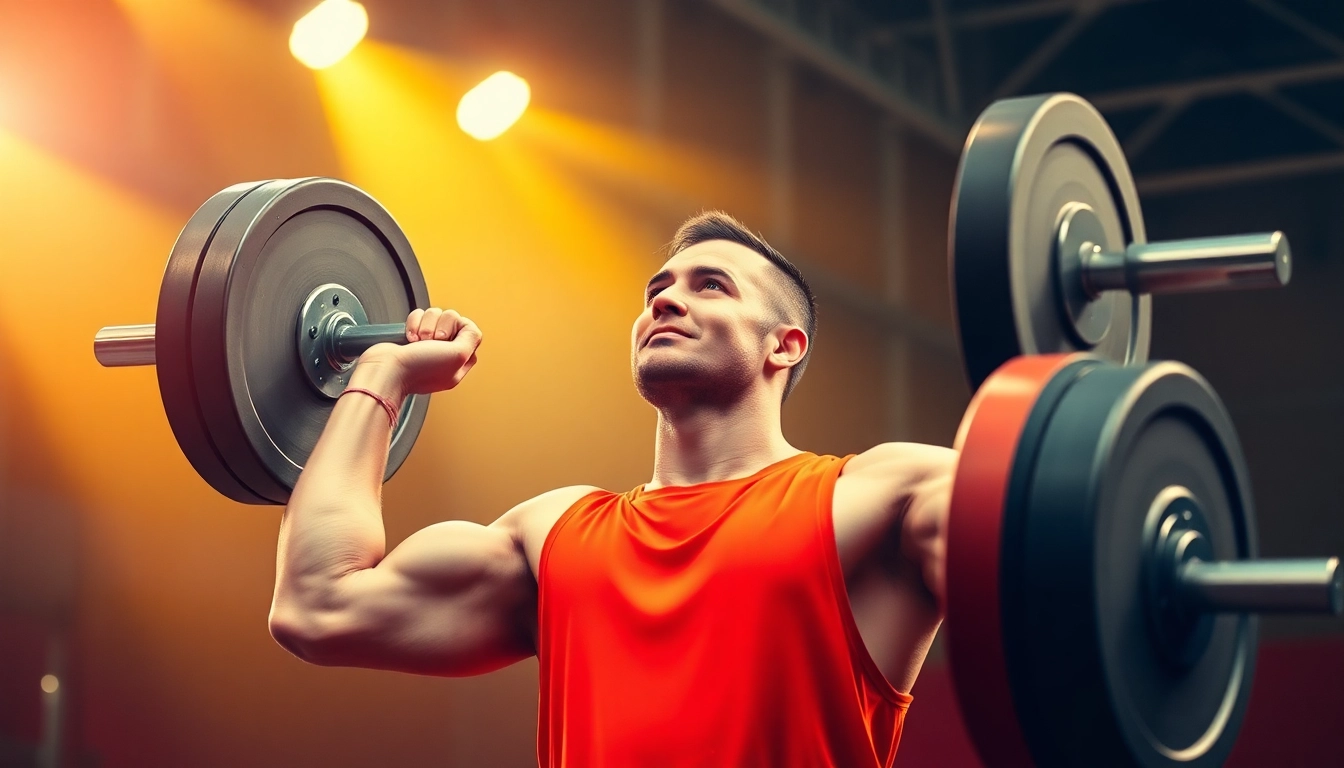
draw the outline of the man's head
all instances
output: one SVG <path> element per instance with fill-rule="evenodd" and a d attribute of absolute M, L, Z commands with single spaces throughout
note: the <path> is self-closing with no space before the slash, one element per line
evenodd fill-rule
<path fill-rule="evenodd" d="M 692 217 L 679 228 L 668 247 L 670 258 L 648 284 L 644 310 L 635 323 L 632 335 L 632 367 L 639 392 L 654 405 L 688 398 L 694 402 L 730 402 L 764 375 L 785 376 L 781 401 L 791 393 L 807 364 L 816 327 L 816 299 L 800 271 L 771 246 L 729 215 L 714 210 Z M 672 332 L 653 338 L 661 328 Z"/>

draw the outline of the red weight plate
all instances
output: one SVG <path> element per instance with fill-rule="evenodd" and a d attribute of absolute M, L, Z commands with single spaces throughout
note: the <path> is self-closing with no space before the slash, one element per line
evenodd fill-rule
<path fill-rule="evenodd" d="M 1043 392 L 1068 369 L 1075 373 L 1096 359 L 1082 353 L 1016 357 L 997 369 L 977 391 L 959 427 L 955 445 L 960 452 L 949 512 L 945 569 L 945 608 L 948 650 L 960 709 L 977 749 L 987 763 L 997 766 L 1033 766 L 1032 760 L 1013 701 L 1004 643 L 1005 630 L 1001 598 L 1001 579 L 1006 516 L 1010 502 L 1009 491 L 1023 438 L 1034 410 L 1039 414 Z"/>

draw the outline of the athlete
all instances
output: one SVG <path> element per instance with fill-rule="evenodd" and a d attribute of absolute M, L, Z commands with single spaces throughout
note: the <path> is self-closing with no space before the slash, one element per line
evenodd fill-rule
<path fill-rule="evenodd" d="M 475 365 L 483 333 L 472 321 L 449 309 L 414 310 L 407 319 L 407 345 L 376 345 L 363 354 L 297 484 L 282 519 L 270 630 L 279 644 L 307 662 L 450 676 L 482 674 L 535 654 L 539 661 L 538 761 L 541 766 L 744 766 L 891 766 L 918 673 L 941 620 L 943 536 L 956 454 L 949 448 L 890 442 L 844 458 L 799 450 L 782 435 L 781 407 L 807 366 L 816 329 L 815 298 L 799 270 L 757 235 L 726 214 L 711 211 L 690 219 L 676 232 L 664 267 L 652 276 L 631 336 L 631 369 L 637 390 L 658 413 L 650 481 L 622 494 L 583 484 L 559 488 L 522 502 L 486 526 L 458 520 L 432 524 L 386 553 L 380 494 L 392 424 L 405 397 L 455 388 Z"/>

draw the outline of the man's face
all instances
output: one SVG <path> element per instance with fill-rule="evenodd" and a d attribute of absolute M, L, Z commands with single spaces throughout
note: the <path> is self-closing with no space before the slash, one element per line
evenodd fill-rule
<path fill-rule="evenodd" d="M 775 267 L 754 250 L 730 241 L 714 240 L 690 246 L 668 260 L 647 286 L 644 308 L 632 328 L 632 371 L 639 393 L 655 407 L 683 404 L 706 404 L 729 405 L 760 380 L 767 356 L 775 343 L 766 336 L 777 326 L 770 298 L 771 283 L 766 271 Z"/>

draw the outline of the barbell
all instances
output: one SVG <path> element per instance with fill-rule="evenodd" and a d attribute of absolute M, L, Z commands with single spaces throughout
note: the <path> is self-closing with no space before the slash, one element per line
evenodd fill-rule
<path fill-rule="evenodd" d="M 954 314 L 964 369 L 973 391 L 997 367 L 1019 355 L 1082 351 L 1134 365 L 1146 361 L 1151 341 L 1151 294 L 1284 286 L 1291 277 L 1291 252 L 1282 232 L 1262 233 L 1148 243 L 1136 188 L 1118 140 L 1096 108 L 1074 94 L 1049 94 L 997 101 L 985 110 L 971 129 L 957 172 L 949 223 L 949 258 Z"/>
<path fill-rule="evenodd" d="M 1137 195 L 1121 146 L 1096 108 L 1071 93 L 996 101 L 980 116 L 970 133 L 958 169 L 949 226 L 950 280 L 963 365 L 975 395 L 958 431 L 959 460 L 946 536 L 946 639 L 958 704 L 979 755 L 991 766 L 1221 766 L 1231 751 L 1247 705 L 1257 645 L 1256 613 L 1273 612 L 1338 614 L 1344 611 L 1344 577 L 1338 558 L 1259 560 L 1248 475 L 1232 422 L 1212 387 L 1188 366 L 1173 362 L 1146 363 L 1151 331 L 1151 293 L 1285 286 L 1291 275 L 1291 252 L 1282 232 L 1147 243 Z"/>
<path fill-rule="evenodd" d="M 1344 576 L 1338 558 L 1259 560 L 1248 475 L 1231 421 L 1209 383 L 1184 364 L 1169 361 L 1125 366 L 1087 353 L 1016 357 L 991 374 L 973 398 L 957 437 L 960 456 L 952 493 L 946 544 L 946 642 L 959 707 L 980 756 L 991 766 L 1137 766 L 1160 768 L 1220 766 L 1229 755 L 1245 711 L 1257 648 L 1256 615 L 1261 612 L 1339 614 L 1344 607 Z"/>
<path fill-rule="evenodd" d="M 406 343 L 404 320 L 413 308 L 429 306 L 426 284 L 408 239 L 388 212 L 363 190 L 334 179 L 307 178 L 238 184 L 213 195 L 191 216 L 172 248 L 161 283 L 155 324 L 105 327 L 95 335 L 94 354 L 104 366 L 155 365 L 165 412 L 180 447 L 200 476 L 223 496 L 248 504 L 285 504 L 360 353 L 377 342 Z M 386 479 L 403 463 L 423 424 L 429 398 L 412 395 L 404 405 L 389 448 Z"/>
<path fill-rule="evenodd" d="M 959 705 L 978 751 L 989 765 L 1212 767 L 1227 758 L 1243 716 L 1254 664 L 1257 612 L 1341 613 L 1344 597 L 1338 558 L 1258 561 L 1249 481 L 1233 426 L 1214 390 L 1187 365 L 1147 361 L 1151 292 L 1285 285 L 1291 273 L 1290 251 L 1281 233 L 1147 244 L 1134 186 L 1119 144 L 1098 112 L 1077 96 L 1056 94 L 997 102 L 973 128 L 958 170 L 949 237 L 952 288 L 965 371 L 977 391 L 959 429 L 946 562 L 948 646 Z M 405 342 L 405 316 L 429 305 L 427 288 L 408 240 L 388 212 L 365 192 L 338 180 L 312 178 L 236 184 L 211 197 L 188 221 L 171 251 L 161 285 L 155 325 L 103 327 L 95 337 L 95 356 L 104 366 L 155 364 L 168 421 L 184 453 L 204 480 L 227 497 L 252 504 L 284 504 L 361 352 L 379 342 Z M 423 423 L 428 398 L 408 399 L 389 447 L 387 478 L 401 466 Z"/>

